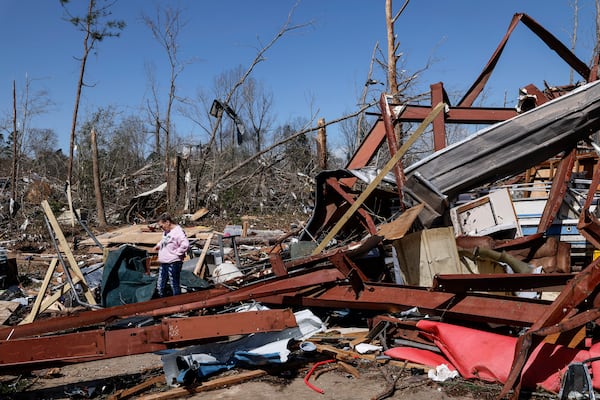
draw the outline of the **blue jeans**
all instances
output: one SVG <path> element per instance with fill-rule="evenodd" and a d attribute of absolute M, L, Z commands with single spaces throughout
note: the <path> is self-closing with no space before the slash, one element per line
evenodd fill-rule
<path fill-rule="evenodd" d="M 181 261 L 171 263 L 161 263 L 160 265 L 158 278 L 157 285 L 157 289 L 159 297 L 165 297 L 165 293 L 167 282 L 171 285 L 173 295 L 177 295 L 181 294 L 180 278 L 183 262 Z"/>

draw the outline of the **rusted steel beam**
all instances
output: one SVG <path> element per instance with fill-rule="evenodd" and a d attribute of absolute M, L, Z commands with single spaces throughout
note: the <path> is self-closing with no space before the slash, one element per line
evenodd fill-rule
<path fill-rule="evenodd" d="M 77 312 L 71 315 L 52 318 L 36 321 L 30 324 L 7 327 L 0 329 L 0 340 L 13 339 L 56 332 L 61 332 L 108 323 L 124 318 L 135 316 L 146 316 L 159 317 L 177 313 L 193 311 L 204 307 L 224 305 L 240 301 L 250 300 L 254 291 L 261 292 L 261 290 L 288 291 L 297 288 L 346 278 L 342 273 L 334 269 L 330 266 L 322 270 L 297 274 L 289 281 L 285 278 L 273 279 L 234 291 L 234 297 L 230 297 L 231 290 L 223 288 L 218 288 L 152 300 L 146 302 L 122 305 L 98 310 Z M 342 249 L 338 249 L 334 251 L 295 260 L 285 264 L 288 270 L 304 265 L 307 269 L 321 263 L 329 263 L 328 258 Z M 236 299 L 227 303 L 228 299 Z"/>
<path fill-rule="evenodd" d="M 283 276 L 287 276 L 288 272 L 286 267 L 282 259 L 282 257 L 280 253 L 271 253 L 269 256 L 269 262 L 271 266 L 272 270 L 275 275 L 280 277 Z"/>
<path fill-rule="evenodd" d="M 241 302 L 255 300 L 268 295 L 274 295 L 288 293 L 298 290 L 327 283 L 333 283 L 337 281 L 343 280 L 347 277 L 334 267 L 329 266 L 329 268 L 325 268 L 300 274 L 293 276 L 273 279 L 263 282 L 244 287 L 216 297 L 192 303 L 164 308 L 160 310 L 156 310 L 156 313 L 169 315 L 170 314 L 181 313 L 204 308 L 224 306 Z M 152 315 L 154 312 L 150 312 L 146 315 Z"/>
<path fill-rule="evenodd" d="M 436 275 L 433 279 L 432 289 L 436 291 L 441 291 L 455 293 L 463 293 L 475 291 L 497 292 L 502 291 L 510 292 L 519 291 L 534 291 L 544 289 L 548 291 L 561 291 L 568 281 L 574 278 L 575 274 L 569 273 L 545 273 L 543 274 L 476 274 L 472 275 L 456 274 L 452 274 Z"/>
<path fill-rule="evenodd" d="M 152 326 L 109 330 L 101 329 L 65 334 L 0 341 L 0 369 L 16 365 L 23 365 L 58 362 L 62 363 L 88 361 L 163 350 L 176 344 L 195 340 L 215 338 L 232 335 L 249 334 L 260 332 L 278 331 L 297 326 L 296 321 L 291 309 L 255 311 L 195 317 L 164 319 L 161 323 Z"/>
<path fill-rule="evenodd" d="M 364 167 L 369 164 L 382 144 L 386 137 L 385 125 L 380 118 L 373 126 L 350 159 L 345 167 L 348 169 L 355 169 Z M 350 187 L 354 184 L 356 178 L 345 178 L 343 183 Z M 425 118 L 427 114 L 426 112 L 421 120 Z"/>
<path fill-rule="evenodd" d="M 494 323 L 515 326 L 530 326 L 549 308 L 549 304 L 516 297 L 487 297 L 484 295 L 467 295 L 462 298 L 458 298 L 451 306 L 444 310 L 437 310 L 447 316 L 462 320 Z"/>
<path fill-rule="evenodd" d="M 510 390 L 514 389 L 514 398 L 518 398 L 521 382 L 521 373 L 528 359 L 531 350 L 541 339 L 536 335 L 538 330 L 543 332 L 543 329 L 558 323 L 568 316 L 584 301 L 592 294 L 600 282 L 600 258 L 598 258 L 575 276 L 566 286 L 554 302 L 541 315 L 526 333 L 518 338 L 515 348 L 515 355 L 510 373 L 499 396 L 502 397 L 507 396 Z"/>
<path fill-rule="evenodd" d="M 510 36 L 516 27 L 520 20 L 545 43 L 549 48 L 553 50 L 570 66 L 580 75 L 585 79 L 589 81 L 590 75 L 590 68 L 582 61 L 573 54 L 565 45 L 533 19 L 526 14 L 520 13 L 514 15 L 505 35 L 491 57 L 479 76 L 458 104 L 460 106 L 470 107 L 481 92 L 489 79 L 503 51 Z"/>
<path fill-rule="evenodd" d="M 342 197 L 348 204 L 352 205 L 356 199 L 349 195 L 347 191 L 341 186 L 336 178 L 328 178 L 326 181 L 327 185 L 334 189 L 336 193 Z M 357 211 L 361 218 L 361 221 L 365 228 L 369 233 L 374 234 L 377 232 L 377 229 L 374 222 L 372 218 L 367 211 L 363 208 L 359 208 Z"/>
<path fill-rule="evenodd" d="M 382 118 L 384 123 L 390 158 L 393 159 L 399 148 L 394 129 L 394 121 L 392 118 L 390 107 L 387 100 L 386 94 L 382 92 L 380 99 L 380 106 L 382 114 Z M 406 178 L 404 172 L 402 160 L 400 159 L 393 165 L 392 169 L 396 182 L 399 199 L 401 208 L 404 209 L 403 194 L 402 188 L 403 189 Z M 431 110 L 433 110 L 432 106 Z"/>
<path fill-rule="evenodd" d="M 451 106 L 446 113 L 445 120 L 448 123 L 463 124 L 491 124 L 507 120 L 517 115 L 515 108 L 500 108 L 456 107 Z M 431 106 L 419 105 L 406 105 L 398 117 L 398 121 L 409 122 L 420 122 L 425 119 L 431 110 Z"/>
<path fill-rule="evenodd" d="M 241 335 L 259 332 L 278 331 L 297 326 L 296 320 L 291 310 L 287 309 L 283 310 L 275 310 L 253 311 L 242 312 L 186 318 L 171 318 L 163 319 L 162 324 L 162 330 L 165 343 L 173 343 L 197 339 L 212 338 L 233 335 Z"/>
<path fill-rule="evenodd" d="M 77 311 L 70 315 L 50 318 L 37 321 L 29 324 L 0 328 L 0 340 L 5 340 L 10 337 L 14 339 L 29 336 L 69 330 L 77 328 L 83 328 L 113 321 L 122 318 L 139 315 L 144 315 L 148 312 L 157 310 L 169 306 L 177 305 L 214 297 L 224 293 L 229 292 L 229 290 L 224 288 L 213 289 L 152 300 L 146 302 L 129 304 L 91 311 Z"/>
<path fill-rule="evenodd" d="M 537 232 L 540 233 L 545 232 L 549 229 L 562 205 L 572 173 L 576 157 L 576 150 L 574 147 L 562 158 L 552 180 L 552 184 L 545 207 L 538 226 Z"/>
<path fill-rule="evenodd" d="M 446 147 L 446 132 L 445 127 L 446 117 L 446 113 L 441 113 L 433 120 L 434 144 L 434 151 L 438 151 Z M 446 104 L 450 104 L 449 100 L 446 93 L 443 88 L 443 84 L 440 82 L 430 86 L 431 90 L 431 109 L 437 104 L 441 102 Z"/>
<path fill-rule="evenodd" d="M 258 300 L 266 304 L 293 305 L 299 305 L 307 307 L 336 308 L 347 308 L 395 313 L 416 307 L 422 312 L 441 316 L 443 315 L 462 320 L 488 322 L 492 321 L 514 326 L 528 326 L 534 323 L 540 315 L 548 309 L 549 303 L 514 297 L 491 296 L 483 294 L 470 294 L 458 296 L 451 293 L 437 292 L 401 286 L 365 283 L 363 289 L 358 296 L 351 284 L 339 284 L 312 294 L 293 295 L 292 293 L 262 297 Z"/>
<path fill-rule="evenodd" d="M 0 341 L 0 363 L 2 367 L 12 365 L 53 361 L 69 361 L 77 359 L 89 357 L 91 358 L 100 356 L 106 353 L 104 331 L 102 330 L 92 330 L 78 333 L 73 333 L 56 336 L 45 336 L 33 338 L 4 340 Z"/>

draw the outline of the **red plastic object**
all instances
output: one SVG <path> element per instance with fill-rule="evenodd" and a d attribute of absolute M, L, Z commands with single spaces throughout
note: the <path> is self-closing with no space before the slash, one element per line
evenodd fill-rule
<path fill-rule="evenodd" d="M 329 360 L 321 361 L 314 364 L 310 371 L 307 374 L 304 379 L 305 384 L 310 388 L 315 391 L 321 394 L 325 394 L 323 390 L 315 386 L 309 382 L 309 379 L 313 372 L 320 366 L 326 364 L 331 363 L 336 361 L 335 359 L 331 359 Z"/>
<path fill-rule="evenodd" d="M 430 337 L 448 359 L 456 368 L 462 377 L 468 379 L 478 379 L 491 382 L 505 383 L 511 370 L 517 338 L 439 322 L 422 320 L 417 323 L 417 328 Z M 578 350 L 559 345 L 542 342 L 532 352 L 523 370 L 522 377 L 522 387 L 534 389 L 539 386 L 548 391 L 557 392 L 560 388 L 561 378 L 569 364 L 573 362 L 581 362 L 600 353 L 600 343 L 596 343 L 590 350 Z M 599 388 L 600 378 L 596 377 L 593 381 L 594 388 Z M 592 363 L 592 370 L 599 369 L 600 365 L 598 367 Z"/>
<path fill-rule="evenodd" d="M 407 347 L 397 347 L 388 349 L 383 354 L 394 359 L 405 360 L 416 363 L 435 368 L 439 365 L 444 364 L 452 371 L 457 369 L 445 358 L 439 354 L 429 350 Z"/>

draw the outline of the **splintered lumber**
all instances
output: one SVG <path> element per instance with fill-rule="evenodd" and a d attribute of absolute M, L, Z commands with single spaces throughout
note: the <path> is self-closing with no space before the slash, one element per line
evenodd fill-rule
<path fill-rule="evenodd" d="M 190 218 L 191 221 L 196 221 L 203 217 L 204 215 L 208 214 L 209 210 L 205 208 L 198 209 Z"/>
<path fill-rule="evenodd" d="M 133 387 L 119 391 L 116 393 L 108 397 L 108 400 L 120 400 L 125 399 L 131 396 L 139 393 L 157 384 L 166 382 L 165 374 L 162 374 L 151 378 Z"/>
<path fill-rule="evenodd" d="M 43 200 L 41 204 L 49 223 L 51 226 L 62 250 L 69 263 L 70 267 L 70 271 L 64 271 L 68 273 L 72 272 L 73 278 L 78 278 L 80 286 L 83 288 L 83 293 L 87 301 L 91 305 L 96 305 L 95 299 L 88 286 L 83 274 L 78 265 L 73 254 L 70 249 L 67 241 L 55 217 L 47 200 Z M 71 279 L 73 280 L 72 284 L 75 285 L 75 279 Z M 65 266 L 68 270 L 69 267 Z"/>
<path fill-rule="evenodd" d="M 424 209 L 424 203 L 421 204 L 414 206 L 402 214 L 395 220 L 389 223 L 383 224 L 378 227 L 377 236 L 383 236 L 387 240 L 394 240 L 402 238 L 411 227 L 421 211 Z"/>
<path fill-rule="evenodd" d="M 194 269 L 193 273 L 202 279 L 204 279 L 205 271 L 205 266 L 204 261 L 211 244 L 212 236 L 213 238 L 214 233 L 210 232 L 205 239 L 205 243 L 203 249 Z"/>
<path fill-rule="evenodd" d="M 127 244 L 143 244 L 153 246 L 161 240 L 162 236 L 162 231 L 149 229 L 147 225 L 132 225 L 96 236 L 97 240 L 104 246 Z M 211 233 L 213 229 L 205 226 L 185 227 L 181 227 L 190 239 L 196 238 L 204 241 Z M 91 239 L 87 239 L 80 242 L 80 245 L 95 245 Z"/>
<path fill-rule="evenodd" d="M 0 300 L 0 324 L 3 324 L 12 314 L 19 306 L 19 303 L 11 301 L 6 301 L 2 300 L 1 302 Z"/>
<path fill-rule="evenodd" d="M 368 360 L 375 362 L 380 362 L 376 355 L 372 354 L 361 354 L 353 351 L 349 351 L 335 348 L 335 347 L 326 345 L 322 345 L 316 344 L 317 351 L 324 353 L 328 353 L 335 356 L 337 360 L 347 361 L 351 361 L 359 359 L 363 359 Z M 404 361 L 404 362 L 396 360 L 389 360 L 385 360 L 389 365 L 402 366 L 406 366 L 409 368 L 416 368 L 423 369 L 427 371 L 431 369 L 431 367 L 420 364 L 408 362 Z"/>
<path fill-rule="evenodd" d="M 152 394 L 137 398 L 141 400 L 157 400 L 178 398 L 205 391 L 217 389 L 224 386 L 236 384 L 263 376 L 268 373 L 264 370 L 257 369 L 259 370 L 252 370 L 233 375 L 215 379 L 206 382 L 202 382 L 201 386 L 184 388 L 182 387 L 169 390 L 164 392 Z"/>
<path fill-rule="evenodd" d="M 343 361 L 339 360 L 338 361 L 338 365 L 339 365 L 347 372 L 356 378 L 359 378 L 360 376 L 358 369 L 351 365 Z"/>
<path fill-rule="evenodd" d="M 29 315 L 22 320 L 19 324 L 32 323 L 37 316 L 40 311 L 44 311 L 46 309 L 41 309 L 43 299 L 51 279 L 58 263 L 58 258 L 53 258 L 48 269 L 47 269 L 45 277 L 37 295 L 33 306 Z"/>

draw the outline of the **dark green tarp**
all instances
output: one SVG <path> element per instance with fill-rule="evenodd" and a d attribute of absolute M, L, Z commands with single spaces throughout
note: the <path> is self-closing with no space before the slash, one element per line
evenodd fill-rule
<path fill-rule="evenodd" d="M 129 245 L 125 245 L 115 250 L 109 252 L 104 266 L 101 290 L 101 301 L 103 307 L 110 307 L 125 304 L 130 304 L 150 300 L 153 296 L 156 285 L 156 277 L 146 274 L 146 263 L 147 251 Z"/>
<path fill-rule="evenodd" d="M 109 307 L 146 301 L 150 300 L 154 294 L 156 286 L 157 277 L 146 273 L 146 260 L 148 256 L 147 251 L 125 244 L 116 250 L 110 251 L 104 265 L 101 289 L 101 306 Z M 190 271 L 185 269 L 181 271 L 180 283 L 188 291 L 200 290 L 210 286 L 207 281 L 199 278 Z"/>

